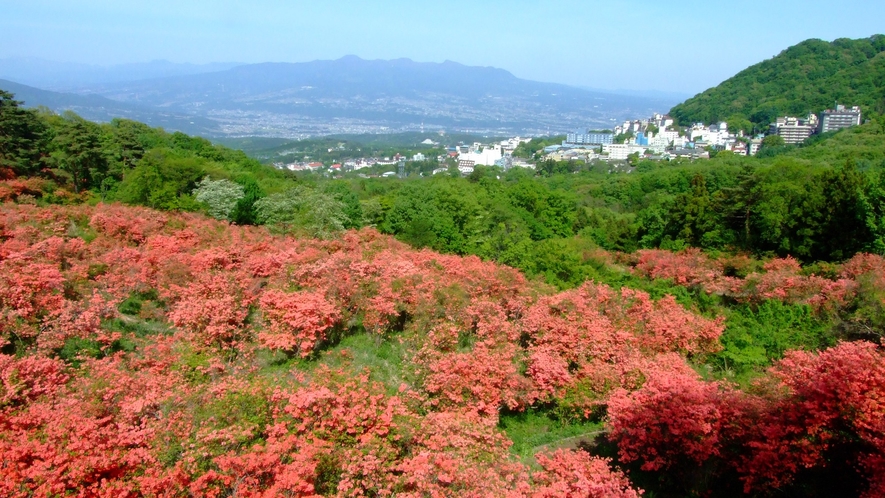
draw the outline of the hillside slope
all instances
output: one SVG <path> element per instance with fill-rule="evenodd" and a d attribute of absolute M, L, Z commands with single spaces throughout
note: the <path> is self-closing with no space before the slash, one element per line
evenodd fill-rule
<path fill-rule="evenodd" d="M 876 35 L 865 39 L 838 39 L 830 43 L 816 39 L 807 40 L 785 50 L 775 57 L 747 68 L 728 80 L 674 107 L 669 113 L 681 124 L 700 122 L 708 123 L 724 120 L 737 116 L 748 119 L 756 125 L 766 126 L 778 115 L 804 115 L 810 112 L 819 112 L 837 102 L 849 105 L 860 105 L 865 112 L 885 110 L 885 35 Z"/>
<path fill-rule="evenodd" d="M 702 380 L 691 364 L 720 350 L 728 334 L 752 342 L 752 335 L 726 329 L 728 322 L 682 307 L 671 294 L 657 299 L 644 291 L 590 283 L 559 293 L 499 264 L 410 248 L 371 229 L 348 232 L 338 240 L 324 241 L 275 236 L 262 228 L 234 226 L 192 214 L 174 214 L 116 205 L 35 206 L 24 202 L 0 204 L 0 461 L 0 495 L 14 497 L 79 494 L 83 496 L 469 496 L 639 498 L 635 468 L 662 473 L 642 482 L 668 484 L 677 491 L 654 496 L 685 496 L 684 489 L 698 489 L 697 495 L 734 496 L 744 480 L 756 497 L 770 493 L 774 482 L 790 496 L 834 496 L 832 483 L 857 495 L 881 496 L 885 450 L 882 411 L 869 401 L 885 397 L 885 357 L 873 342 L 845 343 L 818 353 L 788 352 L 755 391 L 741 392 L 729 383 Z M 725 275 L 723 263 L 697 253 L 642 252 L 633 271 L 706 290 L 743 287 L 734 297 L 753 299 L 770 321 L 803 302 L 822 310 L 845 305 L 863 281 L 882 288 L 885 258 L 862 255 L 838 269 L 840 281 L 802 275 L 794 259 L 775 260 L 742 281 Z M 613 461 L 562 446 L 563 440 L 598 433 L 602 416 L 619 460 Z M 813 437 L 823 432 L 840 457 L 829 459 Z M 834 478 L 858 461 L 871 463 L 845 478 Z M 783 455 L 773 471 L 766 465 L 772 452 Z M 695 479 L 698 464 L 712 470 Z"/>

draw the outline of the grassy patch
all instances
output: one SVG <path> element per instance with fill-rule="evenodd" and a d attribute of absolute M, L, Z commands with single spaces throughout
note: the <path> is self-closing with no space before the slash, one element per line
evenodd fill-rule
<path fill-rule="evenodd" d="M 119 351 L 133 352 L 136 347 L 134 342 L 126 338 L 119 339 L 108 345 L 104 345 L 94 340 L 84 338 L 70 337 L 65 342 L 63 346 L 57 353 L 60 359 L 73 366 L 78 366 L 84 358 L 101 358 Z"/>
<path fill-rule="evenodd" d="M 396 393 L 404 379 L 404 360 L 405 348 L 398 337 L 382 338 L 376 335 L 362 331 L 351 335 L 345 335 L 335 345 L 324 351 L 316 358 L 305 359 L 289 357 L 285 353 L 269 351 L 265 349 L 258 352 L 258 361 L 262 366 L 262 373 L 267 376 L 280 376 L 294 369 L 306 372 L 312 372 L 321 364 L 333 369 L 344 369 L 356 373 L 368 369 L 371 380 L 383 383 L 391 394 Z"/>
<path fill-rule="evenodd" d="M 603 424 L 599 422 L 585 420 L 579 421 L 558 419 L 548 410 L 530 409 L 525 412 L 519 413 L 508 413 L 500 415 L 499 426 L 514 443 L 510 451 L 525 461 L 532 460 L 536 453 L 547 449 L 566 448 L 575 448 L 581 442 L 594 437 L 596 433 L 602 430 Z"/>

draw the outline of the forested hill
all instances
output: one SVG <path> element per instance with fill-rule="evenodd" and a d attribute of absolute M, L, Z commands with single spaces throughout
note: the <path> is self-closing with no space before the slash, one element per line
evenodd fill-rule
<path fill-rule="evenodd" d="M 830 43 L 816 39 L 807 40 L 787 49 L 773 58 L 747 68 L 718 86 L 710 89 L 674 107 L 669 113 L 680 123 L 734 121 L 748 120 L 754 124 L 766 126 L 780 115 L 803 115 L 832 107 L 835 101 L 848 105 L 860 105 L 865 112 L 885 112 L 885 35 L 876 35 L 865 39 L 838 39 Z"/>

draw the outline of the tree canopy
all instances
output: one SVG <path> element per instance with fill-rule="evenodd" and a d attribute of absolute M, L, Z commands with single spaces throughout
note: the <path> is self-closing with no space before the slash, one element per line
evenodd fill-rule
<path fill-rule="evenodd" d="M 868 38 L 853 40 L 844 38 L 829 42 L 816 39 L 807 40 L 785 50 L 773 58 L 749 67 L 722 83 L 672 108 L 669 114 L 683 125 L 699 122 L 709 123 L 736 119 L 747 119 L 761 131 L 777 117 L 785 115 L 802 116 L 832 108 L 835 103 L 860 106 L 864 112 L 885 113 L 885 35 L 876 35 Z"/>

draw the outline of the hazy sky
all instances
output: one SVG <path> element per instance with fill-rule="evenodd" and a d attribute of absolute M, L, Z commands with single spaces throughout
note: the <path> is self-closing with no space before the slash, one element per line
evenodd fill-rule
<path fill-rule="evenodd" d="M 244 3 L 225 0 L 155 0 L 139 2 L 115 0 L 0 0 L 0 57 L 36 57 L 58 61 L 109 64 L 166 59 L 175 62 L 301 62 L 319 59 L 335 59 L 351 53 L 367 59 L 411 58 L 418 61 L 439 62 L 447 59 L 469 65 L 495 66 L 509 70 L 518 77 L 605 89 L 658 90 L 692 94 L 713 86 L 742 69 L 767 58 L 804 39 L 859 38 L 885 32 L 885 3 L 880 0 L 749 0 L 744 2 L 635 0 L 629 2 L 581 0 L 439 1 L 401 0 L 379 1 L 289 0 L 252 0 Z"/>

